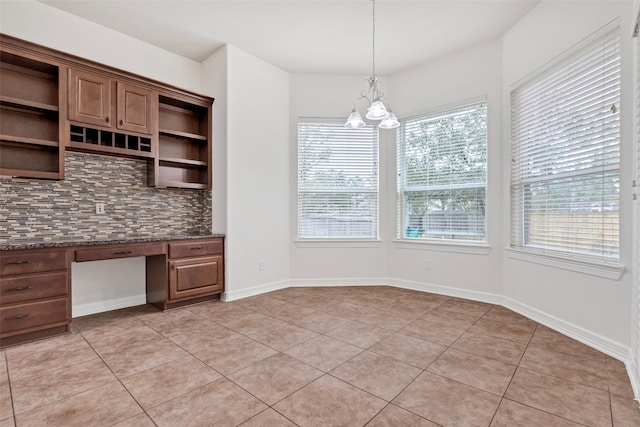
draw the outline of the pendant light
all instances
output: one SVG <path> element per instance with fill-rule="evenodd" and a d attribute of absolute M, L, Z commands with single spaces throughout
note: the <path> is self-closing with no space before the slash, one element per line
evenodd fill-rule
<path fill-rule="evenodd" d="M 354 102 L 353 109 L 348 118 L 345 124 L 345 128 L 355 129 L 367 126 L 361 115 L 356 108 L 356 104 L 363 99 L 367 100 L 368 106 L 365 117 L 370 120 L 376 121 L 380 120 L 379 127 L 385 129 L 393 129 L 399 127 L 400 124 L 396 116 L 388 107 L 388 103 L 380 89 L 380 82 L 375 72 L 375 0 L 372 0 L 372 21 L 373 25 L 372 44 L 372 75 L 366 80 L 368 85 L 367 89 Z"/>

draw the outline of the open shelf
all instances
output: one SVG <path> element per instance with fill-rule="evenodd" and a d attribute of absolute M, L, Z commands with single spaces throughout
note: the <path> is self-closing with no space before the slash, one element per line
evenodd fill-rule
<path fill-rule="evenodd" d="M 57 112 L 59 111 L 59 107 L 57 105 L 47 104 L 42 103 L 8 96 L 4 95 L 0 95 L 0 103 L 20 108 L 21 107 L 27 109 Z"/>
<path fill-rule="evenodd" d="M 33 138 L 23 137 L 8 135 L 0 134 L 0 140 L 9 142 L 13 142 L 36 145 L 54 147 L 58 147 L 58 142 L 56 141 L 45 140 Z"/>
<path fill-rule="evenodd" d="M 207 166 L 207 162 L 203 161 L 193 160 L 178 158 L 160 157 L 159 159 L 160 163 L 171 163 L 179 165 L 202 166 Z"/>
<path fill-rule="evenodd" d="M 170 130 L 168 129 L 159 129 L 160 134 L 190 139 L 202 141 L 207 141 L 208 137 L 204 135 L 195 134 L 186 132 Z"/>

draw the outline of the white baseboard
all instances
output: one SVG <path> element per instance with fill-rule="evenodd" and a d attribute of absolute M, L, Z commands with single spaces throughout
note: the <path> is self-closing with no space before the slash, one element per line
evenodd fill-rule
<path fill-rule="evenodd" d="M 389 285 L 388 279 L 384 278 L 342 278 L 338 279 L 290 279 L 290 287 L 326 287 L 349 286 L 384 286 Z"/>
<path fill-rule="evenodd" d="M 248 288 L 235 291 L 226 291 L 221 294 L 221 300 L 227 302 L 258 295 L 269 292 L 290 287 L 290 280 L 283 280 L 259 285 Z"/>
<path fill-rule="evenodd" d="M 74 318 L 123 308 L 146 304 L 146 293 L 138 295 L 102 301 L 94 303 L 89 303 L 73 305 L 72 310 L 73 316 Z"/>
<path fill-rule="evenodd" d="M 420 291 L 455 297 L 494 304 L 502 305 L 503 298 L 501 295 L 479 291 L 456 288 L 421 282 L 403 280 L 399 279 L 387 279 L 387 285 L 394 286 L 400 288 Z"/>

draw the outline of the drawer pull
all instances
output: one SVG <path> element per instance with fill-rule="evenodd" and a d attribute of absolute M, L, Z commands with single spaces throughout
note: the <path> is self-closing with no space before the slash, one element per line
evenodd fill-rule
<path fill-rule="evenodd" d="M 19 265 L 28 264 L 31 262 L 28 260 L 24 261 L 19 261 L 9 262 L 5 264 L 7 265 Z"/>
<path fill-rule="evenodd" d="M 32 286 L 24 286 L 22 287 L 18 287 L 7 289 L 6 288 L 5 292 L 15 292 L 27 290 L 32 289 Z"/>
<path fill-rule="evenodd" d="M 125 255 L 130 254 L 133 252 L 131 251 L 120 251 L 118 252 L 114 252 L 115 255 Z"/>
<path fill-rule="evenodd" d="M 6 317 L 5 318 L 6 321 L 12 320 L 16 320 L 28 317 L 30 317 L 30 314 L 19 314 L 21 315 L 17 315 Z"/>
<path fill-rule="evenodd" d="M 201 247 L 192 247 L 191 250 L 200 250 L 204 248 L 200 246 Z"/>

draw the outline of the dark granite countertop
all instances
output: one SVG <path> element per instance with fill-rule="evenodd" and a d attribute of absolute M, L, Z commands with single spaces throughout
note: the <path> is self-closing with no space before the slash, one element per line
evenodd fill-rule
<path fill-rule="evenodd" d="M 199 234 L 197 235 L 182 235 L 160 236 L 121 237 L 121 238 L 116 237 L 110 238 L 85 239 L 81 240 L 75 239 L 68 239 L 70 240 L 61 239 L 49 241 L 42 240 L 26 241 L 13 241 L 9 242 L 5 241 L 0 242 L 0 250 L 40 249 L 43 248 L 59 248 L 102 245 L 109 244 L 121 244 L 136 243 L 157 242 L 173 240 L 181 240 L 225 237 L 225 234 L 209 234 L 203 235 Z"/>

